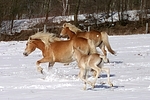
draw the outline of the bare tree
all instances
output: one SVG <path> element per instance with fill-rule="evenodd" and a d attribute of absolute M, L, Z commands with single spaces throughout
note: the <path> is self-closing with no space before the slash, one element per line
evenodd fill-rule
<path fill-rule="evenodd" d="M 11 34 L 12 32 L 12 31 L 14 23 L 15 18 L 18 12 L 18 0 L 12 0 L 11 10 L 10 13 L 11 11 L 10 15 L 11 23 L 11 28 L 10 26 L 11 30 Z"/>
<path fill-rule="evenodd" d="M 45 10 L 45 15 L 46 19 L 45 17 L 45 23 L 47 23 L 49 15 L 50 10 L 51 8 L 52 0 L 45 0 L 45 8 L 44 6 Z"/>
<path fill-rule="evenodd" d="M 82 0 L 78 0 L 76 4 L 75 14 L 74 15 L 74 23 L 77 27 L 78 25 L 78 14 L 81 1 Z"/>
<path fill-rule="evenodd" d="M 144 23 L 144 19 L 148 18 L 147 17 L 147 13 L 146 6 L 147 1 L 145 0 L 141 0 L 141 1 L 140 5 L 141 3 L 140 8 L 140 12 L 139 16 L 141 25 L 145 24 Z"/>
<path fill-rule="evenodd" d="M 68 8 L 68 0 L 62 0 L 62 5 L 63 9 L 62 14 L 64 17 L 66 14 L 66 12 Z"/>

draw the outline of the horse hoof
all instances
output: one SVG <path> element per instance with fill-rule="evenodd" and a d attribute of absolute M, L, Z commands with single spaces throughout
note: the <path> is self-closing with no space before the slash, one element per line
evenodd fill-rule
<path fill-rule="evenodd" d="M 83 88 L 84 92 L 86 89 L 87 88 Z"/>
<path fill-rule="evenodd" d="M 95 88 L 95 84 L 93 83 L 91 85 L 93 90 Z"/>
<path fill-rule="evenodd" d="M 69 64 L 70 63 L 65 63 L 64 66 L 68 66 Z"/>
<path fill-rule="evenodd" d="M 113 87 L 113 84 L 110 84 L 111 87 Z"/>
<path fill-rule="evenodd" d="M 95 85 L 93 85 L 92 88 L 93 90 L 95 87 Z"/>
<path fill-rule="evenodd" d="M 44 74 L 42 69 L 40 72 L 42 74 Z"/>
<path fill-rule="evenodd" d="M 112 83 L 111 87 L 115 86 L 113 85 Z"/>
<path fill-rule="evenodd" d="M 39 67 L 37 70 L 42 74 L 43 74 L 43 68 Z"/>
<path fill-rule="evenodd" d="M 109 59 L 107 57 L 107 63 L 110 63 Z"/>

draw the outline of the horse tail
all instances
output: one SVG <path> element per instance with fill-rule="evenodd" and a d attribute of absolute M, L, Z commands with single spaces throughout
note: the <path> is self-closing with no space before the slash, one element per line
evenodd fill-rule
<path fill-rule="evenodd" d="M 97 53 L 96 48 L 96 47 L 93 40 L 88 39 L 87 38 L 90 49 L 90 54 Z"/>
<path fill-rule="evenodd" d="M 104 42 L 104 46 L 105 44 L 107 48 L 110 53 L 114 54 L 117 53 L 113 50 L 112 49 L 109 42 L 108 38 L 108 34 L 105 32 L 101 32 L 102 40 Z"/>

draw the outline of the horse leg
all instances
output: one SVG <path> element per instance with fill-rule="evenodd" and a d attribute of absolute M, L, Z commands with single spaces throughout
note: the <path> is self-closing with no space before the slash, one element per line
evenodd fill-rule
<path fill-rule="evenodd" d="M 43 73 L 43 68 L 41 68 L 40 63 L 50 62 L 49 61 L 49 59 L 43 58 L 42 59 L 37 61 L 36 63 L 37 69 L 42 75 Z"/>
<path fill-rule="evenodd" d="M 84 85 L 83 90 L 86 90 L 86 83 L 90 84 L 91 86 L 92 84 L 92 83 L 88 81 L 87 82 L 86 76 L 87 78 L 87 71 L 85 71 L 85 70 L 80 68 L 79 77 L 83 82 L 84 80 Z"/>
<path fill-rule="evenodd" d="M 52 67 L 53 67 L 54 63 L 55 62 L 49 62 L 48 69 L 49 72 Z"/>
<path fill-rule="evenodd" d="M 104 57 L 105 55 L 104 60 L 105 62 L 109 62 L 109 59 L 107 57 L 107 50 L 106 52 L 104 43 L 100 43 L 102 44 L 98 47 L 102 50 Z"/>
<path fill-rule="evenodd" d="M 85 79 L 87 79 L 87 74 L 86 76 L 87 72 L 88 71 L 83 72 L 82 78 L 83 77 Z M 84 88 L 82 89 L 86 90 L 86 82 L 84 82 Z"/>
<path fill-rule="evenodd" d="M 91 70 L 91 71 L 94 77 L 96 77 L 96 71 L 92 69 Z"/>
<path fill-rule="evenodd" d="M 92 69 L 95 70 L 95 78 L 92 85 L 92 88 L 94 88 L 96 82 L 99 76 L 100 72 L 100 68 L 94 65 L 93 64 Z"/>
<path fill-rule="evenodd" d="M 69 64 L 69 63 L 65 63 L 64 66 L 70 65 Z"/>
<path fill-rule="evenodd" d="M 107 82 L 112 88 L 113 85 L 110 81 L 110 69 L 108 68 L 103 68 L 103 66 L 101 70 L 106 72 L 107 74 Z"/>

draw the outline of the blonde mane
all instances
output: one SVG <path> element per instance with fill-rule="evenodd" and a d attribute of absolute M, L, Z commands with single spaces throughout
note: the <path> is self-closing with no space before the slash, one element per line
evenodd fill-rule
<path fill-rule="evenodd" d="M 67 27 L 72 31 L 75 33 L 80 32 L 82 32 L 82 30 L 78 28 L 74 25 L 73 25 L 70 23 L 65 23 L 64 22 L 63 27 Z"/>
<path fill-rule="evenodd" d="M 29 39 L 41 39 L 44 44 L 48 46 L 49 44 L 56 41 L 60 41 L 61 39 L 57 37 L 56 36 L 54 33 L 50 33 L 46 32 L 47 33 L 41 32 L 37 32 L 39 33 L 35 33 L 35 34 L 30 36 Z"/>

